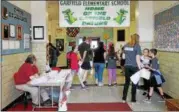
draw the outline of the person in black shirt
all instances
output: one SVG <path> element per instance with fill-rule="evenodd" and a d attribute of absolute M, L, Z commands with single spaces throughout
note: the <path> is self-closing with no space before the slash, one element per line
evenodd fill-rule
<path fill-rule="evenodd" d="M 94 62 L 95 74 L 96 84 L 98 84 L 98 86 L 103 86 L 103 73 L 105 66 L 105 59 L 106 51 L 105 51 L 103 42 L 98 42 L 98 48 L 94 50 Z"/>

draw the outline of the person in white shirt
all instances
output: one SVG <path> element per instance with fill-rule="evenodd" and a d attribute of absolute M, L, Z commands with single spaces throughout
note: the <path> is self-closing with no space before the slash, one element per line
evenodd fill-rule
<path fill-rule="evenodd" d="M 146 48 L 143 50 L 143 54 L 140 59 L 141 63 L 141 68 L 146 68 L 144 67 L 148 65 L 149 66 L 151 62 L 151 60 L 149 56 L 149 49 Z M 149 90 L 149 81 L 145 79 L 143 79 L 144 82 L 144 86 L 143 84 L 145 92 L 144 91 L 143 95 L 147 95 L 147 94 Z"/>

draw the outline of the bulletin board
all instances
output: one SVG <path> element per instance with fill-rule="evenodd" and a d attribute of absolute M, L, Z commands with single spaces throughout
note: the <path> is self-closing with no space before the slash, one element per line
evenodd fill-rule
<path fill-rule="evenodd" d="M 6 55 L 18 53 L 30 52 L 32 51 L 31 36 L 31 14 L 10 3 L 6 1 L 2 1 L 1 8 L 2 8 L 1 11 L 2 11 L 1 14 L 1 34 L 2 42 L 1 46 L 2 50 L 2 55 Z"/>
<path fill-rule="evenodd" d="M 176 5 L 171 8 L 159 13 L 155 15 L 155 27 L 154 42 L 154 46 L 159 50 L 164 51 L 179 52 L 179 4 L 177 5 Z"/>

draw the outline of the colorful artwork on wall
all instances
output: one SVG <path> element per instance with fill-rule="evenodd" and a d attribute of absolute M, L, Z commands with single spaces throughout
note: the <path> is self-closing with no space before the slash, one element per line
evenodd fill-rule
<path fill-rule="evenodd" d="M 165 51 L 179 52 L 179 12 L 179 5 L 177 5 L 173 7 L 157 14 L 155 16 L 155 26 L 154 41 L 154 45 L 158 50 Z"/>

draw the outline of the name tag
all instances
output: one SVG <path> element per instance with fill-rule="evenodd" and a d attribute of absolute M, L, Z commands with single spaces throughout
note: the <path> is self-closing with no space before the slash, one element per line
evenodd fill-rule
<path fill-rule="evenodd" d="M 126 46 L 125 51 L 134 51 L 134 48 L 128 47 L 127 48 Z"/>

